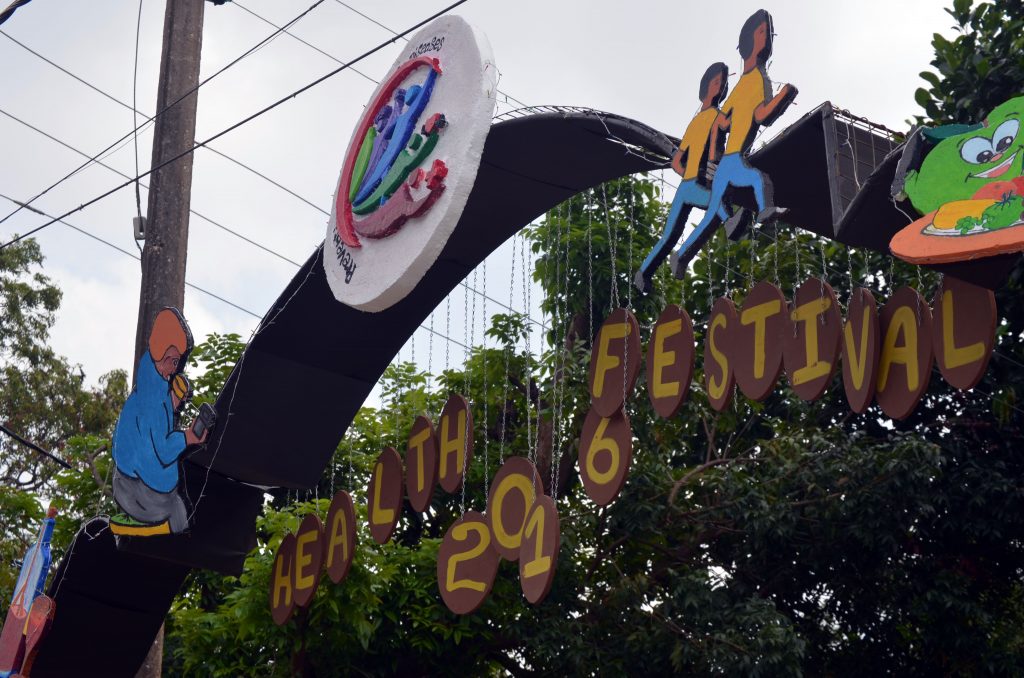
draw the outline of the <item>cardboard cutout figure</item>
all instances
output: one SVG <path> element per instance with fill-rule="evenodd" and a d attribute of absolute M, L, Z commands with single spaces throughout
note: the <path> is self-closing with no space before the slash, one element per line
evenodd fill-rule
<path fill-rule="evenodd" d="M 56 508 L 50 507 L 40 529 L 36 542 L 26 551 L 5 621 L 0 634 L 0 678 L 6 678 L 19 671 L 26 676 L 39 641 L 48 628 L 54 612 L 54 602 L 42 593 L 51 563 L 51 540 L 55 523 Z"/>
<path fill-rule="evenodd" d="M 1020 135 L 1021 119 L 1024 114 L 1024 97 L 1017 97 L 997 106 L 979 126 L 954 125 L 918 130 L 908 142 L 904 155 L 909 161 L 900 165 L 916 164 L 918 155 L 933 142 L 935 146 L 927 151 L 918 169 L 908 169 L 904 177 L 894 184 L 894 196 L 905 195 L 923 216 L 895 234 L 890 243 L 892 253 L 910 263 L 950 263 L 1024 250 L 1024 220 L 1024 152 L 1024 135 Z"/>
<path fill-rule="evenodd" d="M 772 16 L 762 8 L 748 18 L 741 29 L 737 48 L 743 61 L 743 73 L 721 108 L 712 129 L 709 143 L 710 161 L 717 162 L 705 216 L 671 261 L 674 274 L 681 279 L 689 262 L 711 235 L 712 227 L 720 222 L 723 203 L 735 188 L 752 189 L 758 212 L 755 219 L 759 224 L 771 223 L 786 211 L 774 205 L 772 185 L 768 177 L 748 163 L 746 157 L 760 127 L 771 125 L 788 107 L 798 93 L 797 87 L 785 84 L 777 95 L 772 95 L 772 85 L 767 73 L 767 63 L 772 54 L 774 34 Z M 730 235 L 741 232 L 750 218 L 744 209 L 729 217 L 725 225 Z M 728 137 L 720 160 L 721 136 L 726 133 Z"/>
<path fill-rule="evenodd" d="M 710 182 L 707 172 L 712 128 L 718 119 L 720 103 L 728 93 L 728 67 L 725 63 L 717 62 L 708 67 L 701 80 L 698 93 L 701 104 L 700 110 L 687 126 L 678 148 L 673 156 L 671 166 L 682 178 L 671 207 L 662 237 L 647 256 L 635 276 L 634 283 L 641 292 L 649 292 L 654 273 L 678 241 L 692 208 L 707 209 L 711 195 L 708 186 Z M 723 223 L 729 215 L 723 205 L 719 205 L 716 216 Z M 724 141 L 724 137 L 719 136 L 720 141 Z M 715 154 L 722 152 L 720 147 Z"/>
<path fill-rule="evenodd" d="M 140 536 L 183 532 L 188 526 L 188 515 L 184 501 L 177 491 L 180 479 L 179 462 L 189 447 L 203 444 L 213 423 L 212 409 L 205 405 L 192 428 L 183 431 L 177 428 L 178 412 L 191 390 L 181 374 L 194 342 L 186 321 L 177 309 L 165 308 L 159 312 L 154 320 L 148 343 L 148 351 L 141 356 L 136 372 L 136 383 L 119 416 L 114 433 L 112 453 L 115 464 L 113 479 L 113 497 L 126 515 L 111 518 L 111 528 L 114 534 Z"/>

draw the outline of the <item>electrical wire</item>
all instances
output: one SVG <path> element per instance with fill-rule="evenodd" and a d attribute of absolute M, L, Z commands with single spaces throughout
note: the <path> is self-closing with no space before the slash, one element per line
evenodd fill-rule
<path fill-rule="evenodd" d="M 0 34 L 39 59 L 114 103 L 138 115 L 145 115 L 132 106 L 57 63 L 1 30 Z M 241 161 L 220 151 L 212 146 L 206 145 L 206 150 L 246 170 L 326 216 L 331 216 L 329 212 L 281 183 Z M 190 208 L 192 214 L 258 248 L 299 267 L 300 264 L 280 254 L 274 250 L 241 234 Z M 0 113 L 6 116 L 78 154 L 91 159 L 85 152 L 13 115 L 5 110 L 0 109 Z M 514 313 L 519 311 L 474 288 L 463 281 L 459 284 L 471 292 Z M 336 58 L 287 31 L 283 32 L 341 64 Z M 539 321 L 528 314 L 523 314 L 529 322 L 546 330 L 550 328 L 542 321 Z M 273 24 L 254 12 L 236 2 L 237 6 L 269 24 Z M 129 177 L 96 159 L 97 164 L 128 179 Z M 371 18 L 353 9 L 359 15 L 391 31 Z M 378 82 L 360 73 L 375 83 Z M 145 183 L 142 188 L 148 188 Z"/>
<path fill-rule="evenodd" d="M 0 14 L 0 25 L 1 25 L 11 18 L 17 9 L 27 4 L 32 0 L 13 0 Z"/>
<path fill-rule="evenodd" d="M 13 439 L 32 450 L 47 457 L 67 470 L 73 470 L 71 465 L 43 448 L 27 440 L 0 423 L 0 431 L 11 437 Z"/>
<path fill-rule="evenodd" d="M 190 213 L 218 228 L 292 265 L 298 268 L 301 264 L 258 242 L 220 223 L 190 207 Z M 86 153 L 55 136 L 0 108 L 0 114 L 9 118 L 32 130 L 71 151 L 85 157 L 89 157 Z M 96 164 L 126 179 L 131 179 L 132 177 L 103 162 L 98 160 Z M 148 190 L 148 184 L 141 183 L 142 187 Z"/>
<path fill-rule="evenodd" d="M 360 55 L 351 61 L 332 70 L 295 91 L 268 105 L 199 143 L 171 157 L 135 178 L 142 178 L 172 163 L 217 139 L 246 124 L 298 96 L 346 69 L 351 65 L 359 62 L 393 43 L 396 38 L 381 43 Z M 1 245 L 1 250 L 97 202 L 130 185 L 133 180 L 118 185 L 107 191 L 31 230 Z M 455 2 L 407 29 L 404 33 L 415 31 L 424 25 L 468 1 L 469 0 L 458 0 Z"/>
<path fill-rule="evenodd" d="M 345 62 L 341 60 L 291 32 L 281 27 L 235 0 L 232 5 L 241 9 L 254 17 L 267 24 L 282 31 L 285 34 L 322 55 L 340 64 Z M 379 84 L 378 80 L 355 68 L 349 69 L 365 79 L 375 84 Z"/>
<path fill-rule="evenodd" d="M 400 35 L 388 26 L 341 0 L 335 0 L 335 2 L 370 22 L 396 36 L 401 37 L 408 42 L 408 38 L 404 37 L 405 34 Z M 496 87 L 496 92 L 504 96 L 508 100 L 510 99 L 521 106 L 527 107 L 527 104 Z"/>
<path fill-rule="evenodd" d="M 59 223 L 77 232 L 101 243 L 137 261 L 141 261 L 140 256 L 96 235 L 89 231 L 66 221 L 62 218 L 55 218 L 39 209 L 0 193 L 0 197 L 46 218 L 51 219 L 51 223 Z M 238 310 L 250 315 L 257 319 L 262 319 L 261 315 L 254 312 L 219 295 L 186 280 L 185 285 L 190 288 L 207 295 Z"/>
<path fill-rule="evenodd" d="M 86 162 L 23 204 L 30 205 L 36 200 L 75 175 L 101 157 L 116 146 L 140 131 L 203 86 L 247 57 L 263 48 L 281 34 L 282 28 L 269 35 L 224 66 L 183 93 L 177 99 L 160 110 L 142 124 L 133 129 Z M 317 0 L 313 5 L 286 24 L 285 28 L 290 27 L 307 15 L 325 0 Z M 5 222 L 24 207 L 20 206 L 0 220 L 0 224 Z M 166 162 L 144 174 L 137 175 L 141 178 L 170 162 Z M 190 150 L 176 156 L 171 161 L 177 160 L 186 153 L 193 152 Z"/>

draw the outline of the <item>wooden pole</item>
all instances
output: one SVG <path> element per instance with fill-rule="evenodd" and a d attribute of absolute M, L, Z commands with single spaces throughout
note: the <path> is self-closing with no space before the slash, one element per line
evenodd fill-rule
<path fill-rule="evenodd" d="M 155 315 L 167 305 L 183 311 L 193 159 L 193 154 L 187 154 L 178 160 L 158 170 L 151 176 L 148 198 L 144 247 L 141 260 L 142 272 L 133 374 L 141 357 L 147 350 L 149 332 Z M 166 5 L 152 157 L 152 166 L 156 166 L 173 156 L 194 146 L 198 92 L 194 92 L 199 78 L 205 0 L 167 0 Z M 162 670 L 164 627 L 161 626 L 143 663 L 136 674 L 137 678 L 160 678 Z"/>

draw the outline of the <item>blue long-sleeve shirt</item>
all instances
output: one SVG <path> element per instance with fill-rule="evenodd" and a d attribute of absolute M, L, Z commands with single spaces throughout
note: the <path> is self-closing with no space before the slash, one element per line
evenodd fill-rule
<path fill-rule="evenodd" d="M 179 481 L 178 460 L 186 448 L 185 433 L 173 429 L 174 415 L 168 381 L 160 375 L 150 354 L 146 352 L 141 358 L 136 373 L 136 384 L 121 412 L 115 428 L 112 454 L 118 470 L 127 477 L 140 478 L 148 487 L 161 492 L 169 492 L 175 489 Z"/>

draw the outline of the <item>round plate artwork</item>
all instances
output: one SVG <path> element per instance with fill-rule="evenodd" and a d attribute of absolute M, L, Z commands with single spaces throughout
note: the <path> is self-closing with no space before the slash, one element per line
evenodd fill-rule
<path fill-rule="evenodd" d="M 832 287 L 826 282 L 816 277 L 804 282 L 796 291 L 790 316 L 791 328 L 784 333 L 783 350 L 784 365 L 792 389 L 800 399 L 810 401 L 820 398 L 831 382 L 837 361 L 843 329 L 838 301 Z"/>
<path fill-rule="evenodd" d="M 659 416 L 666 419 L 674 416 L 686 399 L 692 379 L 695 360 L 695 342 L 692 322 L 687 312 L 678 305 L 670 304 L 663 310 L 652 330 L 646 358 L 646 376 L 648 395 L 653 408 Z"/>
<path fill-rule="evenodd" d="M 516 561 L 519 556 L 523 530 L 527 513 L 537 497 L 544 495 L 540 477 L 534 465 L 523 457 L 514 456 L 506 459 L 492 481 L 487 504 L 487 517 L 494 540 L 494 547 L 501 557 L 510 561 Z"/>
<path fill-rule="evenodd" d="M 364 311 L 379 312 L 402 300 L 419 282 L 438 257 L 458 223 L 473 186 L 494 110 L 497 72 L 487 40 L 460 17 L 448 14 L 426 25 L 411 38 L 371 98 L 353 132 L 342 167 L 327 228 L 323 264 L 333 295 L 341 302 Z"/>
<path fill-rule="evenodd" d="M 774 390 L 782 367 L 783 339 L 786 333 L 792 331 L 785 296 L 778 287 L 765 281 L 756 284 L 747 295 L 738 314 L 739 322 L 729 330 L 728 353 L 733 366 L 736 383 L 745 396 L 756 401 L 762 400 Z"/>
<path fill-rule="evenodd" d="M 288 621 L 295 607 L 294 591 L 295 535 L 289 532 L 283 539 L 276 553 L 272 567 L 270 584 L 269 597 L 272 619 L 276 625 L 282 625 Z"/>
<path fill-rule="evenodd" d="M 640 345 L 639 326 L 633 313 L 627 309 L 617 308 L 607 317 L 596 337 L 592 348 L 589 372 L 589 382 L 592 406 L 604 416 L 609 416 L 622 407 L 628 394 L 632 391 L 639 373 L 642 357 Z"/>
<path fill-rule="evenodd" d="M 477 511 L 467 511 L 449 527 L 439 549 L 437 563 L 437 579 L 442 599 L 447 607 L 456 614 L 468 614 L 477 610 L 487 597 L 492 589 L 500 558 L 492 543 L 491 532 L 485 517 Z"/>
<path fill-rule="evenodd" d="M 876 390 L 876 400 L 886 415 L 894 419 L 904 419 L 912 413 L 929 385 L 933 363 L 932 332 L 932 316 L 928 304 L 915 289 L 904 287 L 897 290 L 887 302 L 879 314 L 879 326 L 881 339 Z"/>
<path fill-rule="evenodd" d="M 305 608 L 312 602 L 318 585 L 324 561 L 323 536 L 323 526 L 318 516 L 314 514 L 308 514 L 303 519 L 296 533 L 295 548 L 294 581 L 294 596 L 296 606 Z"/>
<path fill-rule="evenodd" d="M 519 570 L 521 587 L 525 597 L 532 604 L 539 604 L 549 593 L 554 578 L 560 546 L 560 521 L 555 503 L 550 496 L 540 495 L 537 499 L 527 515 L 519 557 Z"/>
<path fill-rule="evenodd" d="M 330 580 L 337 584 L 344 580 L 348 574 L 353 560 L 356 542 L 356 527 L 353 501 L 347 491 L 337 491 L 329 506 L 325 528 L 325 567 Z"/>
<path fill-rule="evenodd" d="M 716 411 L 723 411 L 731 401 L 735 384 L 735 375 L 733 361 L 729 353 L 732 346 L 731 333 L 739 322 L 735 307 L 732 301 L 723 297 L 716 300 L 712 308 L 708 329 L 705 334 L 703 366 L 705 386 L 710 404 Z"/>
<path fill-rule="evenodd" d="M 462 484 L 464 470 L 469 468 L 473 454 L 473 439 L 474 427 L 472 411 L 467 401 L 462 395 L 452 394 L 443 408 L 436 434 L 438 449 L 438 476 L 440 485 L 446 492 L 453 493 L 458 492 Z"/>
<path fill-rule="evenodd" d="M 880 342 L 877 306 L 873 293 L 867 288 L 856 288 L 849 304 L 841 342 L 842 350 L 842 370 L 844 389 L 848 403 L 853 412 L 859 414 L 867 410 L 875 395 Z"/>
<path fill-rule="evenodd" d="M 418 416 L 415 420 L 409 436 L 406 454 L 406 470 L 405 485 L 410 504 L 415 511 L 424 512 L 430 506 L 438 476 L 438 452 L 436 435 L 430 419 L 424 416 Z"/>
<path fill-rule="evenodd" d="M 940 372 L 949 385 L 962 390 L 970 389 L 978 384 L 986 372 L 994 344 L 997 319 L 997 308 L 993 292 L 946 275 L 933 303 L 934 322 L 933 327 L 933 348 Z"/>
<path fill-rule="evenodd" d="M 610 504 L 618 495 L 624 485 L 631 461 L 632 445 L 632 436 L 629 419 L 621 409 L 609 418 L 601 417 L 592 407 L 586 417 L 581 434 L 578 458 L 581 478 L 588 497 L 598 505 L 603 506 Z"/>
<path fill-rule="evenodd" d="M 390 538 L 400 517 L 402 505 L 402 462 L 396 450 L 390 446 L 382 451 L 375 463 L 367 493 L 369 530 L 374 541 L 379 544 L 386 543 Z"/>

